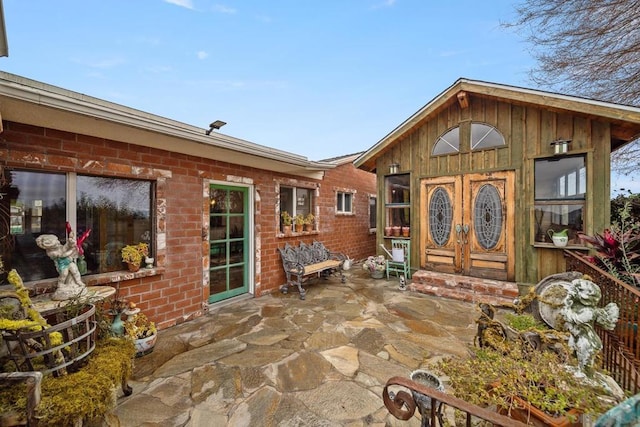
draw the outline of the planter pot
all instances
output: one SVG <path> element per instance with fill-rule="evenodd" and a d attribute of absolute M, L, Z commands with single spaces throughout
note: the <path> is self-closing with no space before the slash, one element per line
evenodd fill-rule
<path fill-rule="evenodd" d="M 511 398 L 513 403 L 509 410 L 499 407 L 498 412 L 513 419 L 533 426 L 542 427 L 548 426 L 553 427 L 583 427 L 580 414 L 576 409 L 568 409 L 567 415 L 555 416 L 547 413 L 532 405 L 527 401 L 517 396 Z M 488 386 L 490 390 L 494 389 L 499 383 L 499 381 Z"/>
<path fill-rule="evenodd" d="M 506 415 L 513 419 L 535 426 L 566 427 L 579 427 L 583 425 L 579 412 L 574 409 L 569 410 L 567 416 L 553 416 L 544 412 L 520 398 L 514 396 L 514 401 L 518 407 L 512 407 L 509 414 L 504 410 L 499 411 L 504 415 Z"/>
<path fill-rule="evenodd" d="M 307 232 L 313 231 L 313 224 L 304 224 L 303 229 L 306 233 Z"/>
<path fill-rule="evenodd" d="M 140 357 L 144 355 L 148 354 L 152 352 L 157 340 L 157 333 L 148 337 L 143 338 L 134 340 L 136 351 L 136 357 Z"/>
<path fill-rule="evenodd" d="M 131 272 L 136 272 L 140 269 L 140 265 L 139 264 L 127 263 L 128 270 Z"/>
<path fill-rule="evenodd" d="M 410 227 L 402 227 L 401 232 L 403 237 L 409 237 L 410 235 Z"/>
<path fill-rule="evenodd" d="M 70 318 L 64 310 L 60 309 L 46 316 L 46 320 L 51 326 L 40 331 L 18 330 L 4 330 L 2 338 L 6 343 L 9 352 L 8 358 L 15 362 L 18 371 L 34 371 L 38 370 L 46 374 L 51 372 L 55 376 L 63 375 L 69 372 L 76 372 L 83 366 L 95 348 L 96 331 L 95 306 L 87 303 L 74 317 Z M 51 335 L 55 332 L 60 333 L 62 337 L 62 344 L 57 346 L 53 344 Z"/>
<path fill-rule="evenodd" d="M 286 235 L 288 235 L 292 233 L 292 226 L 290 225 L 284 225 L 283 228 L 283 233 Z"/>
<path fill-rule="evenodd" d="M 419 369 L 414 371 L 410 375 L 410 379 L 419 384 L 436 390 L 441 392 L 445 391 L 444 385 L 437 376 L 426 370 Z M 424 420 L 429 414 L 431 407 L 431 398 L 421 393 L 412 390 L 412 394 L 417 407 Z M 440 401 L 435 401 L 436 413 L 440 422 L 440 425 L 444 425 L 442 417 L 442 405 Z"/>
<path fill-rule="evenodd" d="M 370 274 L 372 278 L 376 279 L 380 279 L 384 277 L 384 271 L 374 270 L 376 271 L 371 272 Z"/>
<path fill-rule="evenodd" d="M 392 227 L 385 227 L 384 230 L 384 235 L 388 237 L 392 236 Z"/>
<path fill-rule="evenodd" d="M 396 226 L 392 227 L 392 235 L 396 237 L 399 237 L 401 234 L 401 227 L 399 226 Z"/>

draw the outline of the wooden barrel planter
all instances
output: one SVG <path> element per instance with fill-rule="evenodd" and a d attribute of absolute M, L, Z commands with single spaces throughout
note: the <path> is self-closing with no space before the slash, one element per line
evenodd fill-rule
<path fill-rule="evenodd" d="M 15 330 L 2 330 L 3 337 L 9 352 L 8 358 L 15 363 L 19 372 L 37 371 L 59 375 L 69 372 L 74 372 L 83 366 L 89 356 L 95 348 L 96 335 L 95 306 L 90 303 L 81 308 L 75 317 L 69 318 L 64 309 L 55 312 L 45 317 L 51 327 L 37 331 Z M 56 331 L 62 335 L 62 343 L 56 345 L 52 335 Z"/>

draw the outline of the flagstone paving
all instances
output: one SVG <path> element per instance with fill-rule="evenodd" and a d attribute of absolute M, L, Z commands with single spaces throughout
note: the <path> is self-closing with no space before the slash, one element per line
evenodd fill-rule
<path fill-rule="evenodd" d="M 276 294 L 241 301 L 211 310 L 207 315 L 160 332 L 157 345 L 152 353 L 135 360 L 132 396 L 120 397 L 114 413 L 122 427 L 151 426 L 183 426 L 188 427 L 221 426 L 420 426 L 418 415 L 407 421 L 398 421 L 385 409 L 381 396 L 386 381 L 393 376 L 408 376 L 413 369 L 428 368 L 443 357 L 468 355 L 468 346 L 472 344 L 479 312 L 474 304 L 434 297 L 398 289 L 398 280 L 373 280 L 355 265 L 344 284 L 337 278 L 321 279 L 309 285 L 306 300 L 301 301 L 295 291 L 286 295 Z"/>

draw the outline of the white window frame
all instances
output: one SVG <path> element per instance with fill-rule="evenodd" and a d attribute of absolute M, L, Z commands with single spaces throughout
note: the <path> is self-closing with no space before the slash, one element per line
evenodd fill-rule
<path fill-rule="evenodd" d="M 335 209 L 337 214 L 354 214 L 354 207 L 355 193 L 351 191 L 338 190 L 336 193 L 336 205 Z M 345 208 L 348 198 L 349 200 L 349 208 L 348 210 Z"/>

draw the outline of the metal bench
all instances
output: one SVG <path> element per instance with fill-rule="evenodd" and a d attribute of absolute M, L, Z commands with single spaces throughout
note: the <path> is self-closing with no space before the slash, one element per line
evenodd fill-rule
<path fill-rule="evenodd" d="M 284 294 L 288 293 L 288 287 L 293 284 L 297 285 L 300 295 L 300 299 L 304 300 L 306 293 L 302 286 L 304 279 L 314 275 L 318 276 L 322 275 L 339 274 L 341 278 L 341 282 L 345 283 L 346 279 L 343 273 L 343 264 L 346 258 L 345 254 L 329 251 L 322 242 L 314 241 L 311 245 L 300 242 L 299 246 L 293 246 L 288 243 L 285 244 L 284 248 L 278 248 L 280 253 L 287 281 L 279 290 Z"/>

